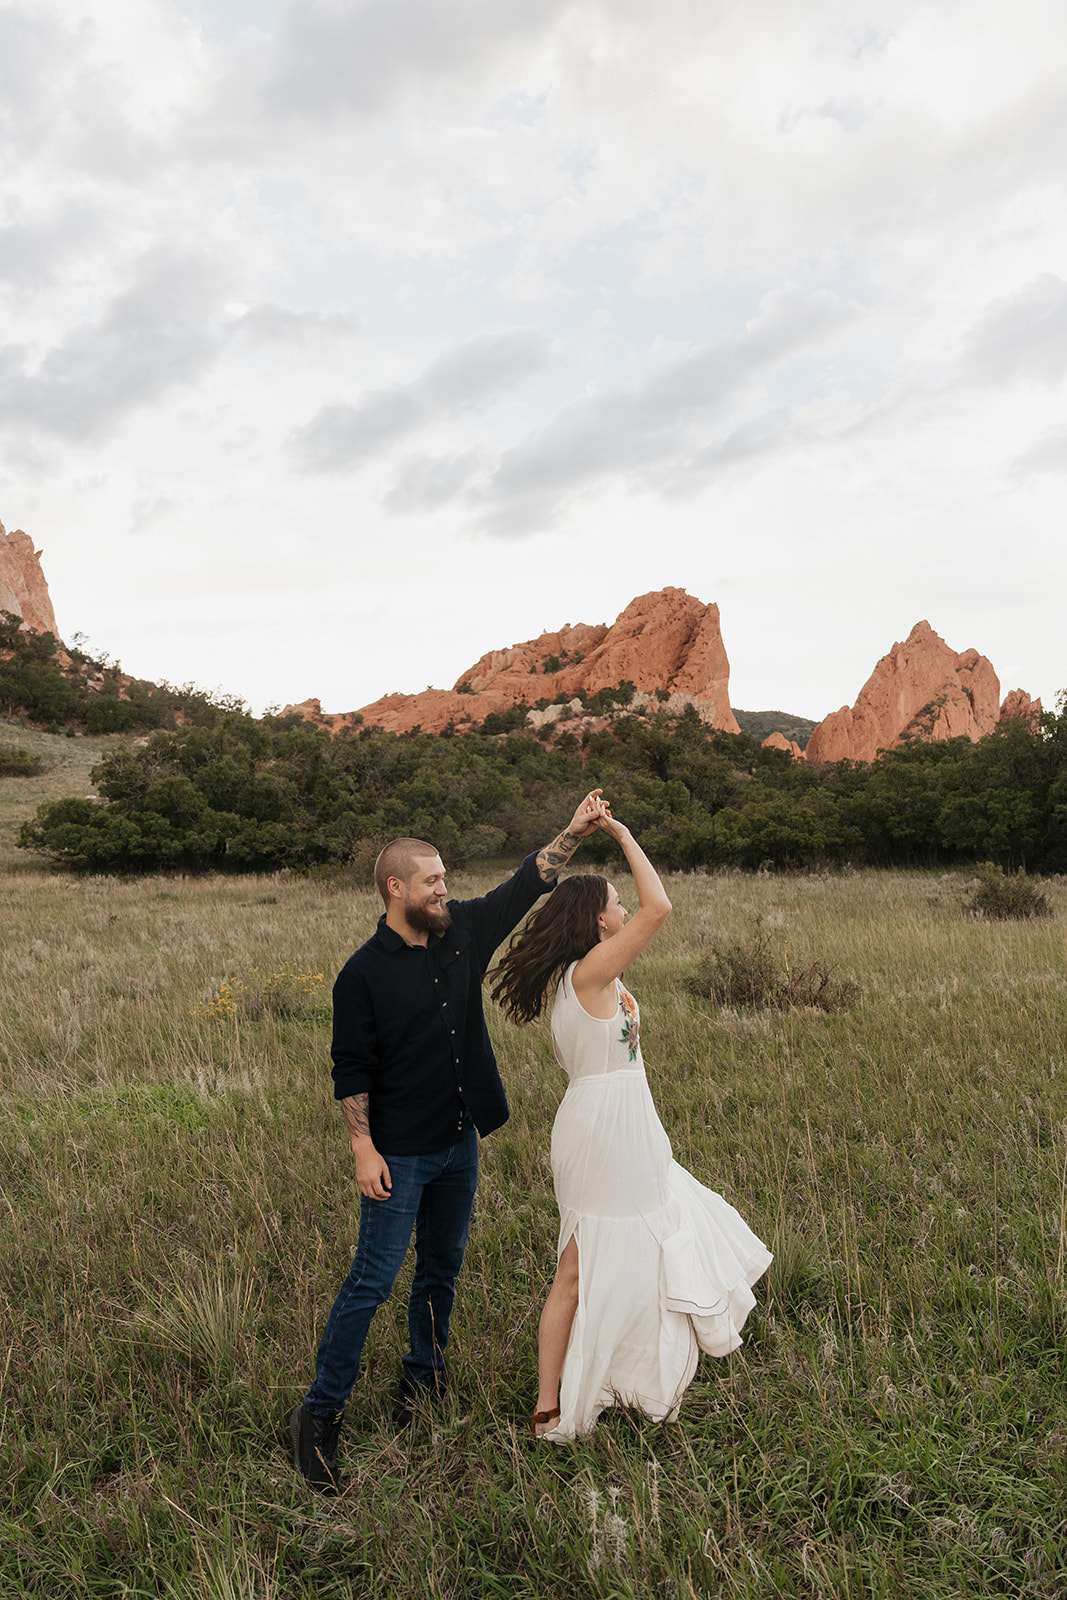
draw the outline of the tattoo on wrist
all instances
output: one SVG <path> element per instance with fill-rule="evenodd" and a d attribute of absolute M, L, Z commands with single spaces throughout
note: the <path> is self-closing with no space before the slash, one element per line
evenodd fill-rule
<path fill-rule="evenodd" d="M 350 1137 L 359 1136 L 369 1136 L 369 1092 L 343 1098 L 340 1103 L 343 1118 Z"/>
<path fill-rule="evenodd" d="M 581 837 L 573 833 L 568 829 L 563 832 L 553 841 L 537 854 L 536 863 L 539 874 L 543 881 L 550 881 L 557 876 L 559 871 L 571 857 L 581 841 Z"/>

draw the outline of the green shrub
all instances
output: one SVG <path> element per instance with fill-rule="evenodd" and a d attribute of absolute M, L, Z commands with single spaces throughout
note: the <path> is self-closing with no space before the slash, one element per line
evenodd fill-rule
<path fill-rule="evenodd" d="M 528 708 L 525 702 L 521 702 L 502 711 L 489 713 L 480 726 L 480 731 L 487 735 L 505 734 L 521 728 L 525 725 Z"/>
<path fill-rule="evenodd" d="M 830 1012 L 847 1009 L 855 997 L 856 987 L 851 981 L 835 978 L 827 962 L 815 958 L 802 967 L 791 967 L 787 958 L 776 953 L 757 919 L 756 931 L 750 940 L 718 944 L 701 960 L 696 971 L 687 981 L 687 986 L 694 995 L 722 1006 L 747 1009 L 806 1007 Z"/>
<path fill-rule="evenodd" d="M 587 697 L 587 708 L 590 713 L 598 715 L 609 713 L 617 706 L 630 706 L 636 691 L 634 683 L 630 680 L 623 680 L 614 687 L 603 687 Z"/>
<path fill-rule="evenodd" d="M 1029 920 L 1050 916 L 1053 911 L 1048 900 L 1021 868 L 1013 875 L 1004 873 L 992 863 L 982 863 L 979 868 L 979 877 L 964 906 L 970 915 L 992 920 Z"/>
<path fill-rule="evenodd" d="M 486 823 L 477 823 L 465 830 L 449 852 L 451 860 L 457 867 L 470 861 L 490 859 L 501 855 L 507 842 L 507 835 L 504 830 Z"/>
<path fill-rule="evenodd" d="M 39 775 L 46 767 L 42 757 L 33 754 L 21 747 L 7 744 L 0 744 L 0 777 L 30 777 Z"/>

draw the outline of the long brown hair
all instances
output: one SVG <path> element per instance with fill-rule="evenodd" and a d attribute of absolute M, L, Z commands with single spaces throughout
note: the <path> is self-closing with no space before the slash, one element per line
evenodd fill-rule
<path fill-rule="evenodd" d="M 598 918 L 607 905 L 609 882 L 601 874 L 581 873 L 566 878 L 531 916 L 524 927 L 515 936 L 494 972 L 491 993 L 512 1021 L 529 1022 L 541 1015 L 548 991 L 567 965 L 581 958 L 600 941 Z"/>

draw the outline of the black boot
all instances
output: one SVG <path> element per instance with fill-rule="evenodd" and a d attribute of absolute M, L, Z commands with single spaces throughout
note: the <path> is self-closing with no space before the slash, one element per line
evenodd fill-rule
<path fill-rule="evenodd" d="M 404 1375 L 394 1397 L 392 1417 L 394 1429 L 401 1430 L 410 1426 L 425 1408 L 443 1400 L 448 1388 L 446 1372 L 443 1367 L 437 1371 L 429 1384 L 414 1384 Z"/>
<path fill-rule="evenodd" d="M 337 1495 L 341 1488 L 337 1467 L 337 1445 L 344 1414 L 343 1409 L 328 1417 L 319 1417 L 309 1412 L 301 1402 L 294 1409 L 290 1418 L 290 1435 L 292 1443 L 294 1468 L 304 1477 L 309 1486 L 326 1495 Z"/>

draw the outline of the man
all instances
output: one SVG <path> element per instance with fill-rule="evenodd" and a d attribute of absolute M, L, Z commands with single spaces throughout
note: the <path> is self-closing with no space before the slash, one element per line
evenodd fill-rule
<path fill-rule="evenodd" d="M 388 844 L 376 861 L 375 880 L 386 907 L 373 936 L 349 959 L 334 983 L 333 1084 L 350 1138 L 362 1201 L 356 1256 L 329 1315 L 318 1349 L 315 1380 L 289 1420 L 295 1466 L 311 1486 L 325 1493 L 338 1493 L 337 1443 L 348 1397 L 358 1375 L 363 1345 L 376 1308 L 387 1299 L 415 1231 L 416 1262 L 409 1304 L 410 1348 L 404 1357 L 397 1420 L 410 1416 L 420 1397 L 441 1393 L 445 1380 L 444 1357 L 456 1278 L 463 1260 L 478 1172 L 478 1140 L 502 1124 L 510 1114 L 483 1016 L 481 982 L 497 947 L 555 881 L 583 837 L 596 829 L 599 788 L 582 800 L 567 828 L 488 895 L 468 901 L 447 901 L 444 866 L 434 846 L 411 838 Z"/>

